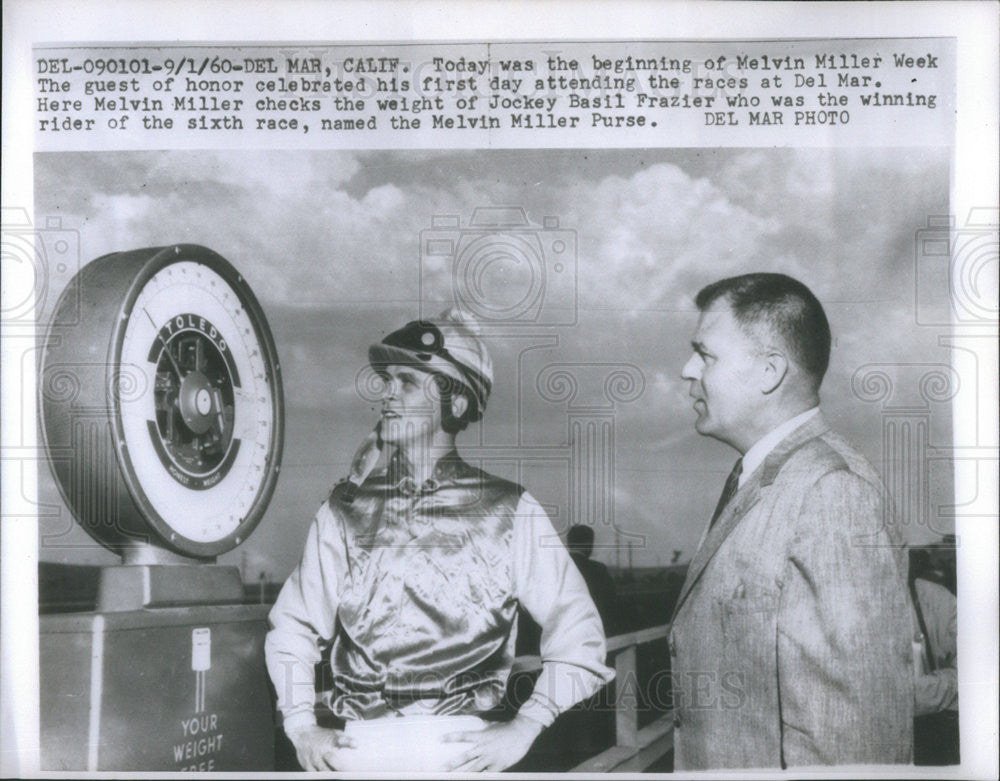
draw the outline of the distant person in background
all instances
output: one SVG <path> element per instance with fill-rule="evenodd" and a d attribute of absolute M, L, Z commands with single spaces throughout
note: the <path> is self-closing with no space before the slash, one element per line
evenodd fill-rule
<path fill-rule="evenodd" d="M 584 579 L 602 620 L 606 636 L 613 636 L 620 628 L 616 607 L 616 592 L 614 582 L 606 565 L 591 559 L 595 536 L 593 528 L 586 525 L 578 524 L 570 527 L 567 534 L 567 544 L 571 557 Z"/>
<path fill-rule="evenodd" d="M 950 765 L 960 763 L 959 745 L 957 659 L 957 599 L 945 586 L 922 577 L 932 566 L 929 554 L 923 550 L 914 550 L 911 555 L 910 588 L 920 652 L 916 660 L 915 683 L 914 760 L 917 765 Z"/>
<path fill-rule="evenodd" d="M 668 641 L 674 685 L 675 765 L 676 770 L 910 763 L 913 725 L 912 620 L 906 588 L 906 563 L 896 527 L 886 522 L 884 489 L 874 468 L 846 441 L 831 430 L 819 408 L 821 383 L 829 362 L 832 334 L 821 304 L 805 285 L 783 274 L 757 273 L 721 280 L 702 289 L 694 299 L 700 314 L 692 343 L 693 353 L 680 374 L 690 385 L 698 433 L 728 444 L 740 453 L 686 574 Z"/>
<path fill-rule="evenodd" d="M 938 543 L 921 549 L 926 565 L 926 569 L 921 568 L 921 577 L 946 587 L 953 595 L 957 594 L 957 582 L 955 566 L 955 553 L 956 541 L 954 533 L 943 536 Z"/>

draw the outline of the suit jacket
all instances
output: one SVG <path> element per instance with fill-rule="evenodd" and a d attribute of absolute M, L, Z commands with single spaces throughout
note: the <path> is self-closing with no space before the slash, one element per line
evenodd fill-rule
<path fill-rule="evenodd" d="M 882 485 L 872 466 L 817 415 L 785 438 L 745 482 L 706 536 L 691 563 L 674 614 L 669 641 L 675 709 L 675 769 L 684 770 L 714 768 L 785 767 L 851 763 L 878 764 L 911 762 L 913 704 L 912 629 L 906 585 L 904 552 L 887 512 Z"/>

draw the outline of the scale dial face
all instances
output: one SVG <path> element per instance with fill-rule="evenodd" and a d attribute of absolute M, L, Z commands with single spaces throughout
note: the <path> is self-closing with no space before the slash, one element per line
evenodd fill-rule
<path fill-rule="evenodd" d="M 216 555 L 241 543 L 259 519 L 261 494 L 270 494 L 280 446 L 281 390 L 273 345 L 264 318 L 244 281 L 231 267 L 181 257 L 160 267 L 143 282 L 123 311 L 118 365 L 130 388 L 141 387 L 142 393 L 117 393 L 116 425 L 120 457 L 131 492 L 156 533 L 173 548 L 194 555 Z"/>

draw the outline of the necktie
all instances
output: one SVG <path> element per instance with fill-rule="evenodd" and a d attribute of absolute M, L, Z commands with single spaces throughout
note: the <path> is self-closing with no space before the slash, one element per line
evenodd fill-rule
<path fill-rule="evenodd" d="M 736 462 L 727 479 L 711 520 L 709 527 L 710 530 L 735 494 L 738 488 L 739 479 L 742 472 L 742 460 L 740 457 Z"/>

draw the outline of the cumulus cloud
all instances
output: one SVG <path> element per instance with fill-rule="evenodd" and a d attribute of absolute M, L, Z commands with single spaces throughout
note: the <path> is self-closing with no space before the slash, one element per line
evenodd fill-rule
<path fill-rule="evenodd" d="M 691 286 L 684 284 L 709 266 L 724 275 L 778 223 L 772 217 L 755 215 L 729 201 L 718 187 L 704 179 L 694 179 L 675 165 L 664 163 L 639 170 L 629 177 L 611 176 L 586 187 L 582 181 L 568 190 L 573 196 L 562 201 L 566 225 L 578 226 L 582 304 L 598 308 L 613 308 L 624 312 L 690 305 Z"/>
<path fill-rule="evenodd" d="M 529 354 L 530 338 L 505 338 L 491 343 L 498 378 L 483 431 L 484 441 L 508 443 L 521 431 L 528 442 L 566 444 L 566 408 L 540 399 L 531 376 L 521 383 L 520 371 L 539 371 L 549 362 L 603 362 L 636 366 L 645 380 L 641 398 L 615 407 L 620 509 L 662 543 L 690 547 L 697 540 L 706 499 L 700 496 L 705 473 L 727 473 L 731 460 L 725 448 L 694 436 L 690 403 L 679 375 L 697 316 L 692 299 L 699 287 L 723 276 L 754 270 L 784 271 L 805 281 L 825 303 L 837 341 L 823 402 L 848 420 L 868 421 L 871 449 L 879 448 L 878 409 L 859 408 L 848 387 L 852 372 L 864 362 L 942 360 L 935 330 L 916 326 L 913 309 L 913 236 L 932 216 L 948 213 L 948 150 L 735 149 L 731 150 L 498 150 L 412 152 L 256 151 L 38 154 L 36 158 L 36 219 L 57 215 L 80 236 L 84 262 L 108 252 L 181 242 L 204 243 L 232 261 L 247 278 L 268 313 L 282 359 L 288 412 L 302 421 L 286 446 L 299 466 L 275 500 L 275 513 L 306 513 L 302 498 L 337 475 L 330 459 L 347 457 L 370 423 L 354 384 L 370 343 L 419 314 L 421 294 L 438 310 L 454 293 L 454 265 L 476 207 L 514 206 L 525 210 L 537 257 L 547 272 L 554 272 L 553 235 L 575 239 L 577 285 L 568 287 L 549 278 L 540 305 L 558 308 L 541 332 L 552 346 Z M 524 267 L 508 261 L 483 265 L 484 296 L 509 302 L 525 291 Z M 524 478 L 543 501 L 557 506 L 567 487 L 534 483 Z M 453 239 L 453 251 L 432 259 L 421 242 L 428 237 Z M 265 554 L 284 572 L 299 552 L 290 548 Z M 345 442 L 319 442 L 316 420 L 331 434 Z M 441 227 L 440 217 L 458 219 L 458 227 Z M 561 317 L 576 306 L 571 326 Z M 542 228 L 548 216 L 559 226 Z"/>
<path fill-rule="evenodd" d="M 526 154 L 521 158 L 478 152 L 434 154 L 237 151 L 39 156 L 39 206 L 53 213 L 68 213 L 87 226 L 85 249 L 93 256 L 124 247 L 187 241 L 203 242 L 251 270 L 265 300 L 289 303 L 415 299 L 422 280 L 430 297 L 443 301 L 453 294 L 451 258 L 427 259 L 419 240 L 438 215 L 455 215 L 466 232 L 472 211 L 478 206 L 523 206 L 535 227 L 547 216 L 558 217 L 559 229 L 576 234 L 580 304 L 625 312 L 690 306 L 690 294 L 708 279 L 765 265 L 801 275 L 824 298 L 840 299 L 882 287 L 911 262 L 910 248 L 900 249 L 927 216 L 925 202 L 940 197 L 947 182 L 926 174 L 941 167 L 934 155 L 915 153 L 875 156 L 811 150 L 741 150 L 688 165 L 674 153 L 668 162 L 651 153 L 617 170 L 598 170 L 578 153 Z M 512 282 L 498 275 L 496 296 L 510 296 Z"/>

